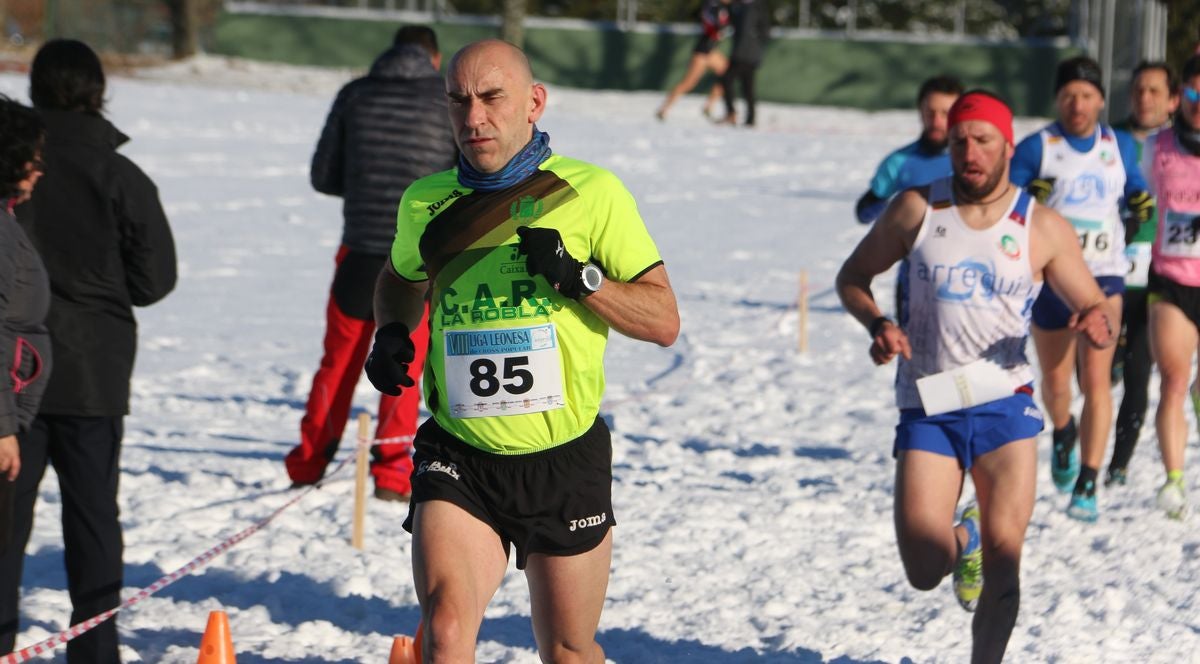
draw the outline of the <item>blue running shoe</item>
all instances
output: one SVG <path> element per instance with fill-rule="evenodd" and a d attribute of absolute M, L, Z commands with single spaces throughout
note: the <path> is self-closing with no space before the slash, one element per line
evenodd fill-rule
<path fill-rule="evenodd" d="M 1058 491 L 1064 494 L 1071 491 L 1079 474 L 1080 466 L 1080 458 L 1077 444 L 1077 430 L 1073 416 L 1066 426 L 1061 430 L 1053 432 L 1053 446 L 1051 458 L 1051 473 L 1052 479 Z"/>
<path fill-rule="evenodd" d="M 1072 494 L 1067 510 L 1067 515 L 1071 518 L 1079 521 L 1091 523 L 1098 520 L 1098 510 L 1096 497 L 1093 491 L 1092 495 L 1082 492 L 1076 492 Z"/>
<path fill-rule="evenodd" d="M 979 522 L 980 514 L 977 504 L 973 502 L 965 506 L 960 522 L 967 531 L 967 541 L 953 570 L 953 587 L 956 598 L 965 611 L 975 612 L 984 583 L 982 568 L 982 551 Z"/>

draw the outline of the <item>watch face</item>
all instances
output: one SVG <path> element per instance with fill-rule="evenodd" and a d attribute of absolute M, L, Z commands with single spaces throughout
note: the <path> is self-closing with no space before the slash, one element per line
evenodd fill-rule
<path fill-rule="evenodd" d="M 582 282 L 585 288 L 592 292 L 599 291 L 602 281 L 602 275 L 598 267 L 588 264 L 582 270 L 581 276 Z"/>

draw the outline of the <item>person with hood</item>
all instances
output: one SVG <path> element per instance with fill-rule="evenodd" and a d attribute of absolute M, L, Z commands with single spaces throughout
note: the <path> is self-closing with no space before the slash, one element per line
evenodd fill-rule
<path fill-rule="evenodd" d="M 67 588 L 72 602 L 72 626 L 119 605 L 123 578 L 123 541 L 117 501 L 124 417 L 127 413 L 137 337 L 133 308 L 157 303 L 175 287 L 177 273 L 174 240 L 154 183 L 138 166 L 115 150 L 130 139 L 103 117 L 105 77 L 98 55 L 84 42 L 57 38 L 44 44 L 35 56 L 30 69 L 30 97 L 47 130 L 42 156 L 46 173 L 29 202 L 17 208 L 17 218 L 42 257 L 49 275 L 52 299 L 47 322 L 56 362 L 31 431 L 21 438 L 21 467 L 16 483 L 13 544 L 0 560 L 0 652 L 12 651 L 19 626 L 18 600 L 24 552 L 32 527 L 35 499 L 48 463 L 54 467 L 60 489 Z M 67 643 L 67 663 L 107 664 L 119 661 L 116 621 L 111 618 Z"/>
<path fill-rule="evenodd" d="M 286 469 L 295 486 L 318 483 L 337 450 L 347 422 L 354 390 L 362 371 L 375 327 L 372 305 L 375 280 L 387 262 L 395 232 L 398 205 L 406 189 L 416 179 L 454 166 L 458 154 L 449 122 L 446 93 L 439 71 L 441 60 L 435 32 L 426 26 L 402 26 L 395 35 L 393 46 L 377 58 L 367 75 L 342 87 L 328 115 L 311 164 L 311 184 L 317 192 L 343 197 L 343 235 L 327 306 L 324 349 L 300 426 L 300 442 L 285 458 Z M 378 499 L 406 500 L 410 494 L 411 450 L 420 404 L 420 391 L 410 390 L 397 397 L 381 395 L 371 470 Z M 419 355 L 409 368 L 414 381 L 421 375 L 428 338 L 427 325 L 414 326 L 411 337 Z"/>

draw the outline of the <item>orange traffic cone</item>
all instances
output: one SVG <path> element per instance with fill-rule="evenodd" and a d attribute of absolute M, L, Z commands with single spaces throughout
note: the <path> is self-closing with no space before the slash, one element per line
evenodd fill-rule
<path fill-rule="evenodd" d="M 395 636 L 387 664 L 422 664 L 422 653 L 423 629 L 419 622 L 415 637 L 401 635 Z"/>
<path fill-rule="evenodd" d="M 211 611 L 209 617 L 208 622 L 202 639 L 197 664 L 237 664 L 232 643 L 228 617 L 224 611 Z"/>

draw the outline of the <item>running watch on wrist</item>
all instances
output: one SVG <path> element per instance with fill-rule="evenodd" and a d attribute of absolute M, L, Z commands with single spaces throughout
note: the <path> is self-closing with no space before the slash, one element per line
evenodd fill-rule
<path fill-rule="evenodd" d="M 602 287 L 604 279 L 601 270 L 595 265 L 588 263 L 582 267 L 580 275 L 581 279 L 580 297 L 585 297 L 598 291 Z"/>

